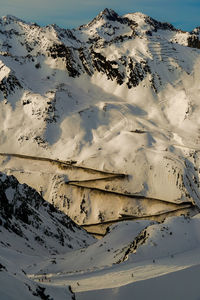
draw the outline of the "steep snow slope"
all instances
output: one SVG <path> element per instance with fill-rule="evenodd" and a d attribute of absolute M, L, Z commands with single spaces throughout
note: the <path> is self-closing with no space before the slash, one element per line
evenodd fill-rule
<path fill-rule="evenodd" d="M 35 299 L 36 296 L 40 299 L 62 299 L 62 297 L 69 299 L 73 299 L 73 295 L 68 288 L 60 288 L 55 290 L 46 288 L 31 281 L 26 275 L 25 268 L 28 270 L 30 264 L 41 262 L 48 257 L 54 262 L 55 255 L 68 252 L 88 245 L 96 241 L 80 228 L 64 214 L 57 210 L 50 204 L 45 201 L 36 191 L 26 185 L 22 185 L 12 176 L 7 176 L 1 173 L 0 176 L 0 279 L 1 283 L 0 287 L 1 299 L 5 300 L 16 299 Z"/>
<path fill-rule="evenodd" d="M 15 263 L 12 272 L 6 267 L 2 265 L 0 272 L 0 276 L 1 284 L 0 288 L 1 298 L 3 300 L 32 299 L 30 300 L 43 299 L 61 299 L 74 300 L 74 294 L 69 287 L 64 287 L 59 288 L 53 287 L 45 287 L 39 284 L 33 282 L 26 277 L 22 271 L 17 270 Z"/>
<path fill-rule="evenodd" d="M 187 252 L 199 249 L 200 234 L 198 229 L 200 214 L 192 218 L 180 217 L 174 217 L 168 218 L 161 224 L 147 220 L 139 221 L 127 221 L 110 227 L 110 232 L 100 240 L 86 248 L 66 254 L 65 256 L 61 255 L 57 256 L 56 265 L 50 260 L 43 261 L 42 264 L 31 266 L 28 272 L 32 271 L 39 276 L 42 274 L 48 273 L 53 278 L 55 275 L 55 281 L 59 281 L 59 276 L 63 279 L 74 274 L 78 270 L 80 274 L 90 272 L 94 272 L 99 269 L 112 270 L 111 266 L 122 263 L 119 269 L 126 266 L 131 269 L 131 264 L 141 263 L 142 264 L 146 261 L 150 261 L 154 263 L 159 259 L 170 257 L 171 260 L 174 256 Z M 196 261 L 197 257 L 193 260 Z M 82 287 L 78 288 L 79 291 Z"/>
<path fill-rule="evenodd" d="M 151 290 L 148 297 L 155 297 L 155 299 L 160 299 L 160 295 L 165 291 L 167 286 L 169 290 L 166 295 L 163 295 L 164 299 L 188 299 L 188 294 L 193 299 L 198 299 L 198 295 L 199 289 L 195 278 L 198 274 L 200 257 L 199 252 L 200 239 L 199 230 L 199 214 L 193 218 L 179 217 L 168 218 L 163 224 L 150 223 L 149 221 L 125 222 L 112 227 L 110 232 L 106 237 L 78 253 L 74 252 L 64 256 L 62 255 L 57 257 L 57 265 L 53 264 L 48 260 L 39 265 L 32 266 L 32 272 L 29 276 L 37 282 L 46 274 L 51 280 L 51 285 L 62 286 L 66 284 L 70 284 L 78 299 L 94 299 L 95 295 L 100 299 L 107 299 L 115 297 L 116 293 L 116 299 L 122 299 L 126 296 L 129 300 L 134 294 L 137 299 L 146 299 L 147 295 L 144 291 L 139 292 L 139 287 L 143 289 L 147 284 L 148 290 L 150 283 L 154 288 L 157 282 L 161 282 L 161 286 L 157 292 Z M 187 281 L 192 285 L 188 286 Z"/>
<path fill-rule="evenodd" d="M 78 292 L 78 299 L 94 299 L 96 294 L 100 297 L 113 297 L 114 292 L 120 300 L 133 292 L 137 282 L 143 287 L 141 280 L 155 286 L 154 278 L 167 273 L 164 284 L 170 281 L 175 271 L 185 282 L 188 275 L 197 276 L 199 261 L 199 215 L 192 217 L 198 213 L 200 207 L 199 172 L 199 116 L 200 36 L 198 27 L 189 33 L 174 28 L 171 24 L 159 22 L 141 13 L 135 13 L 119 16 L 112 10 L 106 9 L 89 23 L 76 29 L 68 30 L 52 25 L 41 27 L 36 24 L 30 24 L 11 16 L 1 17 L 0 22 L 0 170 L 7 174 L 0 176 L 0 222 L 1 227 L 0 266 L 0 290 L 3 299 L 31 299 L 36 297 L 50 299 L 75 298 L 73 291 Z M 66 214 L 89 231 L 104 237 L 97 242 L 70 220 Z M 18 288 L 15 295 L 9 288 L 9 283 Z M 105 288 L 112 290 L 91 293 L 88 291 Z M 191 299 L 196 299 L 198 288 L 191 294 Z M 172 300 L 181 295 L 172 291 Z M 186 300 L 189 293 L 183 293 Z M 7 175 L 14 175 L 18 180 Z M 180 217 L 166 218 L 175 215 Z"/>
<path fill-rule="evenodd" d="M 34 165 L 29 160 L 19 161 L 19 157 L 12 157 L 11 162 L 3 155 L 1 170 L 15 175 L 21 182 L 25 182 L 37 189 L 44 191 L 44 198 L 69 214 L 78 224 L 96 224 L 103 221 L 111 221 L 119 219 L 121 215 L 136 217 L 159 215 L 182 208 L 169 203 L 184 203 L 199 207 L 199 87 L 198 83 L 200 58 L 199 41 L 199 28 L 190 33 L 179 30 L 167 23 L 162 23 L 140 13 L 136 13 L 119 16 L 112 10 L 105 9 L 91 22 L 76 29 L 70 30 L 62 29 L 55 25 L 50 25 L 43 28 L 35 24 L 26 23 L 12 16 L 3 17 L 0 21 L 1 66 L 0 71 L 0 119 L 2 124 L 0 133 L 1 153 L 18 154 L 75 162 L 79 165 L 102 171 L 107 171 L 106 179 L 95 181 L 100 175 L 97 171 L 92 176 L 82 172 L 63 172 L 50 166 L 43 172 L 43 164 Z M 130 201 L 124 194 L 138 195 L 146 198 L 141 201 Z M 125 180 L 110 176 L 110 172 L 129 175 Z M 122 203 L 112 211 L 113 202 L 116 198 Z M 73 184 L 66 186 L 66 175 Z M 159 205 L 154 199 L 165 201 Z M 41 179 L 40 186 L 37 179 L 38 173 Z M 102 202 L 105 210 L 100 209 Z M 115 192 L 112 196 L 107 191 Z M 109 196 L 110 201 L 105 202 Z"/>
<path fill-rule="evenodd" d="M 21 185 L 13 176 L 8 176 L 1 173 L 0 176 L 0 198 L 1 196 L 0 211 L 1 233 L 2 243 L 5 240 L 13 250 L 19 250 L 22 238 L 24 241 L 26 249 L 26 253 L 35 253 L 36 250 L 44 254 L 48 252 L 51 254 L 66 252 L 67 249 L 80 248 L 87 245 L 87 241 L 92 241 L 88 234 L 82 230 L 66 215 L 54 208 L 54 206 L 43 200 L 43 198 L 34 190 L 25 184 Z"/>

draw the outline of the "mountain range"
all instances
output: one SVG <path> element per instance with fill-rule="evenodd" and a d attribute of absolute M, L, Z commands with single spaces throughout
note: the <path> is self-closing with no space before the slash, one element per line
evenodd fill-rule
<path fill-rule="evenodd" d="M 1 123 L 0 138 L 0 224 L 1 228 L 0 277 L 5 284 L 0 289 L 3 299 L 61 299 L 99 299 L 103 297 L 109 299 L 116 293 L 116 299 L 129 299 L 136 282 L 143 280 L 152 280 L 164 274 L 179 272 L 180 281 L 188 278 L 182 270 L 192 268 L 195 277 L 199 262 L 199 235 L 198 230 L 200 202 L 200 185 L 199 174 L 200 118 L 199 70 L 200 62 L 200 26 L 189 32 L 183 31 L 168 23 L 163 23 L 141 13 L 132 13 L 121 16 L 111 9 L 105 9 L 90 22 L 75 29 L 63 29 L 54 24 L 42 27 L 35 23 L 28 23 L 10 15 L 0 18 L 0 119 Z M 13 286 L 19 286 L 21 295 L 12 293 L 9 288 L 9 282 L 13 282 Z M 95 292 L 90 294 L 89 290 L 102 290 L 108 288 L 106 294 Z M 183 299 L 176 291 L 170 299 Z M 171 277 L 167 274 L 164 285 Z M 107 276 L 114 279 L 107 281 Z"/>

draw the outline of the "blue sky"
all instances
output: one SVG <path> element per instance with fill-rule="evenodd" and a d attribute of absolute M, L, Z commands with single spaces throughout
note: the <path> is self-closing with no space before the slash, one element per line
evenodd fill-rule
<path fill-rule="evenodd" d="M 0 0 L 0 14 L 1 16 L 9 14 L 14 15 L 24 20 L 37 23 L 43 25 L 51 24 L 55 23 L 60 26 L 66 28 L 72 28 L 88 22 L 96 16 L 101 11 L 105 8 L 112 8 L 120 15 L 127 13 L 140 11 L 158 20 L 170 22 L 177 27 L 186 30 L 191 30 L 195 27 L 200 25 L 200 0 L 111 0 L 107 1 L 103 0 L 99 1 L 95 0 Z"/>

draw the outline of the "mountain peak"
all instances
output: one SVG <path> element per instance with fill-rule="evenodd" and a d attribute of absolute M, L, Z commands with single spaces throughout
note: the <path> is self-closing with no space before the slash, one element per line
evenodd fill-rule
<path fill-rule="evenodd" d="M 118 21 L 122 22 L 122 19 L 114 10 L 106 8 L 98 14 L 92 21 L 85 25 L 81 26 L 82 27 L 89 27 L 93 25 L 101 20 L 105 22 L 111 21 L 115 22 L 113 21 Z"/>
<path fill-rule="evenodd" d="M 119 17 L 117 13 L 113 10 L 111 9 L 105 8 L 98 16 L 102 17 L 103 16 L 107 17 L 105 18 L 112 21 L 113 21 L 117 20 Z"/>
<path fill-rule="evenodd" d="M 26 23 L 24 21 L 17 17 L 9 14 L 4 16 L 3 15 L 2 20 L 5 22 L 21 22 Z"/>
<path fill-rule="evenodd" d="M 199 26 L 195 28 L 190 32 L 193 34 L 199 34 L 200 32 L 200 26 Z"/>
<path fill-rule="evenodd" d="M 135 18 L 145 19 L 148 18 L 148 15 L 145 14 L 141 12 L 132 12 L 134 13 L 129 13 L 125 15 L 130 17 L 131 17 L 131 16 Z"/>
<path fill-rule="evenodd" d="M 128 18 L 131 22 L 132 21 L 138 25 L 140 30 L 139 30 L 141 34 L 141 32 L 145 32 L 149 30 L 153 30 L 155 31 L 159 29 L 170 30 L 174 31 L 176 30 L 174 26 L 171 24 L 166 22 L 162 22 L 158 21 L 147 15 L 140 12 L 136 12 L 134 13 L 130 13 L 123 16 L 124 18 Z"/>

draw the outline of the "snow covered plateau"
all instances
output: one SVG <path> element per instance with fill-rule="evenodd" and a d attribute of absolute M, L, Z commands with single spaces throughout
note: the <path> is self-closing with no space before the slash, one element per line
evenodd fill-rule
<path fill-rule="evenodd" d="M 88 24 L 69 30 L 53 25 L 41 27 L 35 23 L 27 23 L 11 15 L 0 18 L 0 300 L 44 299 L 49 300 L 132 299 L 137 300 L 150 299 L 195 300 L 200 299 L 200 286 L 198 282 L 200 271 L 200 76 L 200 26 L 190 32 L 185 32 L 168 23 L 161 23 L 141 13 L 132 13 L 122 16 L 110 9 L 105 9 Z"/>

